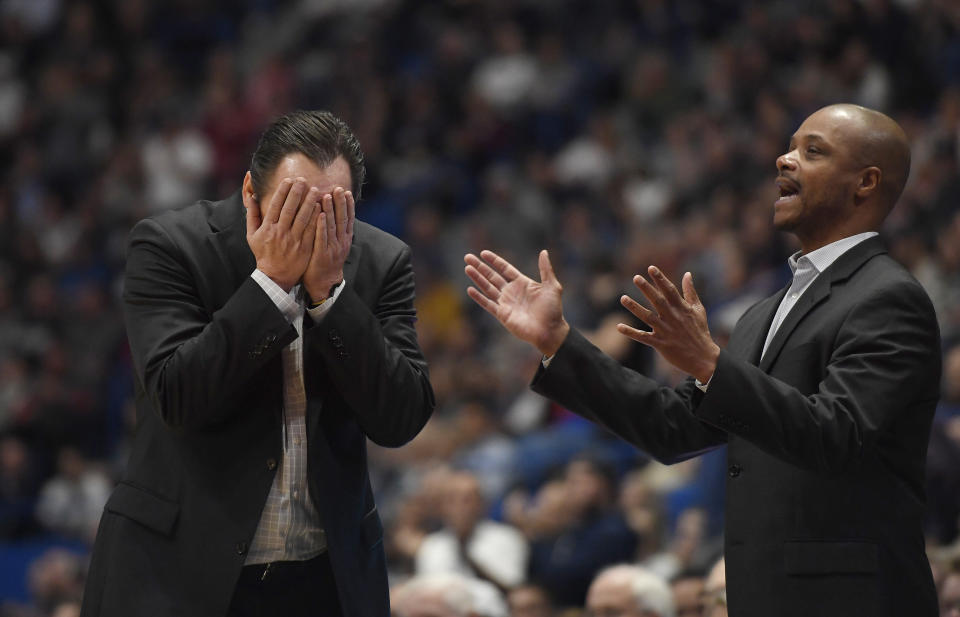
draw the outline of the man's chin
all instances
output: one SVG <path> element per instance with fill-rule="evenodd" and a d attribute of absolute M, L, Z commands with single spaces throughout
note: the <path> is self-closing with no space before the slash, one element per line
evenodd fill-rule
<path fill-rule="evenodd" d="M 791 232 L 795 230 L 796 226 L 796 221 L 792 218 L 775 213 L 773 217 L 773 226 L 777 231 L 786 232 Z"/>

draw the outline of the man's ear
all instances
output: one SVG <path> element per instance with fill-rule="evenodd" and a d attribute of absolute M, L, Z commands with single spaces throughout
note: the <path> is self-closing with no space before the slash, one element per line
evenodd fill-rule
<path fill-rule="evenodd" d="M 252 201 L 253 204 L 259 205 L 259 199 L 254 189 L 251 173 L 247 171 L 243 179 L 241 192 L 243 201 L 245 208 L 249 209 Z"/>
<path fill-rule="evenodd" d="M 879 192 L 882 179 L 882 170 L 878 167 L 874 166 L 870 166 L 861 171 L 858 185 L 855 191 L 855 195 L 858 201 L 864 201 L 870 197 L 875 195 Z"/>

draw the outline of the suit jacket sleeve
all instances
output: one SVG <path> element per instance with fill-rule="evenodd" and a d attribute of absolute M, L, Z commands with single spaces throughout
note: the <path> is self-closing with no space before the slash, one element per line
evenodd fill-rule
<path fill-rule="evenodd" d="M 939 336 L 935 314 L 928 298 L 917 283 L 888 286 L 853 305 L 838 332 L 816 393 L 808 394 L 723 351 L 708 390 L 696 411 L 698 417 L 745 439 L 778 458 L 815 471 L 841 471 L 875 455 L 878 442 L 905 414 L 924 413 L 938 396 L 940 367 Z M 785 349 L 777 360 L 777 372 L 818 370 L 809 363 L 820 361 L 800 348 L 793 352 Z"/>
<path fill-rule="evenodd" d="M 651 379 L 624 367 L 591 344 L 577 330 L 571 330 L 566 340 L 551 361 L 549 368 L 539 370 L 533 381 L 532 388 L 582 416 L 601 424 L 625 440 L 636 445 L 661 462 L 674 463 L 699 454 L 726 442 L 726 434 L 697 419 L 692 410 L 703 395 L 690 379 L 676 389 L 661 386 Z"/>
<path fill-rule="evenodd" d="M 428 420 L 434 405 L 433 392 L 429 382 L 427 364 L 419 347 L 415 328 L 416 314 L 414 307 L 414 278 L 409 248 L 405 246 L 399 251 L 385 278 L 376 306 L 373 310 L 355 293 L 349 280 L 334 305 L 321 321 L 304 332 L 304 357 L 320 358 L 335 388 L 355 416 L 361 428 L 369 438 L 379 445 L 396 447 L 404 444 L 414 437 Z"/>
<path fill-rule="evenodd" d="M 187 266 L 182 250 L 157 221 L 148 219 L 136 224 L 130 235 L 122 301 L 136 377 L 151 405 L 168 425 L 189 428 L 204 427 L 243 409 L 233 398 L 249 380 L 286 345 L 296 337 L 296 331 L 257 283 L 249 276 L 225 304 L 210 315 L 198 293 L 196 276 Z"/>

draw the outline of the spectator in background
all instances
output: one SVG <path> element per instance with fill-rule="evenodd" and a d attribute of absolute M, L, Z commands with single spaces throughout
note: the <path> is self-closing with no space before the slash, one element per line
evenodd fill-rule
<path fill-rule="evenodd" d="M 586 599 L 586 609 L 589 617 L 672 617 L 676 615 L 670 588 L 664 580 L 655 574 L 639 566 L 623 564 L 602 569 L 591 584 Z"/>
<path fill-rule="evenodd" d="M 391 613 L 397 617 L 508 617 L 507 607 L 502 595 L 493 585 L 487 582 L 455 573 L 444 573 L 414 577 L 393 591 Z"/>
<path fill-rule="evenodd" d="M 34 516 L 36 496 L 40 483 L 41 471 L 25 443 L 11 434 L 0 438 L 0 539 L 12 539 L 25 536 L 34 531 L 37 526 Z"/>
<path fill-rule="evenodd" d="M 933 422 L 927 454 L 926 490 L 930 503 L 926 514 L 928 534 L 941 544 L 949 544 L 958 539 L 958 523 L 960 519 L 960 344 L 947 345 L 944 360 L 942 382 L 942 394 Z"/>
<path fill-rule="evenodd" d="M 701 573 L 687 571 L 679 574 L 670 581 L 670 585 L 676 611 L 676 617 L 702 617 L 705 579 Z"/>
<path fill-rule="evenodd" d="M 108 476 L 100 466 L 87 460 L 75 447 L 63 447 L 57 456 L 57 474 L 45 483 L 41 490 L 37 506 L 37 518 L 49 529 L 69 537 L 82 539 L 92 543 L 104 505 L 109 497 L 112 485 Z"/>
<path fill-rule="evenodd" d="M 667 546 L 664 550 L 651 556 L 643 561 L 643 565 L 669 581 L 687 569 L 703 567 L 715 558 L 719 550 L 706 543 L 707 525 L 706 514 L 700 508 L 687 508 L 680 513 Z"/>
<path fill-rule="evenodd" d="M 415 558 L 415 571 L 418 576 L 448 572 L 455 572 L 487 580 L 503 591 L 521 584 L 525 577 L 529 553 L 527 542 L 521 533 L 512 527 L 485 518 L 486 506 L 478 479 L 471 472 L 457 471 L 446 478 L 440 503 L 443 528 L 426 536 L 420 545 Z"/>
<path fill-rule="evenodd" d="M 526 583 L 513 588 L 507 594 L 507 602 L 511 617 L 554 617 L 553 603 L 547 590 L 541 586 L 531 583 Z"/>
<path fill-rule="evenodd" d="M 955 569 L 947 573 L 943 580 L 939 598 L 940 606 L 940 617 L 960 617 L 960 571 Z"/>
<path fill-rule="evenodd" d="M 726 594 L 725 563 L 724 558 L 721 558 L 711 569 L 704 584 L 703 597 L 703 617 L 728 617 Z"/>
<path fill-rule="evenodd" d="M 79 604 L 83 589 L 85 574 L 86 560 L 80 555 L 60 549 L 50 549 L 31 565 L 28 575 L 28 583 L 36 606 L 42 611 L 47 612 L 62 611 L 67 614 L 72 610 L 79 610 Z"/>
<path fill-rule="evenodd" d="M 599 462 L 587 457 L 579 457 L 567 464 L 563 473 L 562 492 L 558 494 L 558 506 L 564 509 L 559 530 L 534 541 L 531 548 L 530 578 L 537 581 L 546 588 L 559 606 L 565 607 L 582 605 L 588 588 L 596 572 L 605 566 L 631 559 L 634 555 L 637 539 L 615 505 L 615 478 L 612 472 Z"/>

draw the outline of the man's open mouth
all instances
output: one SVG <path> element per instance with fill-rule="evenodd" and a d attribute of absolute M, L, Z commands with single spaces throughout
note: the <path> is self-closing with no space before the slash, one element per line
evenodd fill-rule
<path fill-rule="evenodd" d="M 776 203 L 785 202 L 796 196 L 799 193 L 800 189 L 799 185 L 794 181 L 785 177 L 781 176 L 776 179 L 776 183 L 779 189 L 780 196 Z"/>

